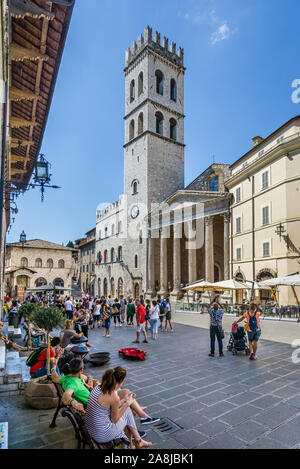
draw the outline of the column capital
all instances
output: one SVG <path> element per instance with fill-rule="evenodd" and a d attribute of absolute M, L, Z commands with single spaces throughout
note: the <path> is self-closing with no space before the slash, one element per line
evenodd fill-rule
<path fill-rule="evenodd" d="M 223 213 L 222 215 L 224 219 L 224 222 L 229 223 L 231 218 L 230 213 L 231 212 L 225 212 L 227 213 Z"/>
<path fill-rule="evenodd" d="M 211 226 L 213 223 L 213 216 L 208 216 L 210 217 L 205 217 L 204 220 L 206 226 Z"/>

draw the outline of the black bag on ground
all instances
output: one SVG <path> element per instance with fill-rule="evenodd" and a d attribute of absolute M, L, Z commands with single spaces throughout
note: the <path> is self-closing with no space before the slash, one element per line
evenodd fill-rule
<path fill-rule="evenodd" d="M 34 366 L 38 361 L 38 359 L 40 355 L 47 347 L 43 346 L 33 351 L 27 359 L 26 361 L 26 365 L 30 367 Z"/>

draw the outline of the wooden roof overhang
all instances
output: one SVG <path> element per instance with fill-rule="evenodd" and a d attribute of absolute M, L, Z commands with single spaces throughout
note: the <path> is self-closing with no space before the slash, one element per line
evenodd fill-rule
<path fill-rule="evenodd" d="M 64 6 L 47 0 L 10 0 L 11 28 L 9 59 L 10 66 L 9 87 L 9 119 L 10 137 L 7 142 L 6 173 L 7 179 L 27 186 L 30 180 L 36 160 L 39 154 L 46 125 L 62 55 L 72 13 L 73 6 Z"/>

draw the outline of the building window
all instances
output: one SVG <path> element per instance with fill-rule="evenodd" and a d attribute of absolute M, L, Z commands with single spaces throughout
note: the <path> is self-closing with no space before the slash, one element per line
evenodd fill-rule
<path fill-rule="evenodd" d="M 173 140 L 177 140 L 177 124 L 176 120 L 172 118 L 171 120 L 170 118 L 170 138 Z"/>
<path fill-rule="evenodd" d="M 130 102 L 133 102 L 135 99 L 135 82 L 136 81 L 132 80 L 130 86 Z"/>
<path fill-rule="evenodd" d="M 138 256 L 136 255 L 135 254 L 134 263 L 135 268 L 138 268 Z"/>
<path fill-rule="evenodd" d="M 263 242 L 263 257 L 270 257 L 270 244 L 269 242 L 265 242 L 264 244 Z"/>
<path fill-rule="evenodd" d="M 111 248 L 111 263 L 115 262 L 115 255 L 114 248 Z"/>
<path fill-rule="evenodd" d="M 239 218 L 236 218 L 236 231 L 237 235 L 239 233 L 241 233 L 241 217 L 237 217 Z"/>
<path fill-rule="evenodd" d="M 241 248 L 237 248 L 236 251 L 236 260 L 239 261 L 241 260 L 242 256 L 242 252 Z"/>
<path fill-rule="evenodd" d="M 108 236 L 108 227 L 105 227 L 105 238 L 109 237 Z"/>
<path fill-rule="evenodd" d="M 36 259 L 35 263 L 35 267 L 40 268 L 42 268 L 42 259 L 38 258 L 39 259 Z"/>
<path fill-rule="evenodd" d="M 53 268 L 53 260 L 52 259 L 48 259 L 47 262 L 47 268 L 51 268 L 49 269 Z"/>
<path fill-rule="evenodd" d="M 129 128 L 129 138 L 130 140 L 134 139 L 135 131 L 134 127 L 135 127 L 134 121 L 133 119 L 130 123 Z"/>
<path fill-rule="evenodd" d="M 215 177 L 211 179 L 210 178 L 209 185 L 209 191 L 214 192 L 218 192 L 219 190 L 219 177 L 217 177 L 219 176 Z"/>
<path fill-rule="evenodd" d="M 122 247 L 120 247 L 122 246 L 118 247 L 118 258 L 119 262 L 122 261 Z"/>
<path fill-rule="evenodd" d="M 47 282 L 45 278 L 39 278 L 35 281 L 35 285 L 37 288 L 43 286 L 47 285 Z"/>
<path fill-rule="evenodd" d="M 65 268 L 65 264 L 64 259 L 63 261 L 62 259 L 58 261 L 58 268 L 63 269 Z"/>
<path fill-rule="evenodd" d="M 163 136 L 163 126 L 164 118 L 161 112 L 157 111 L 155 115 L 156 119 L 156 133 L 162 136 Z"/>
<path fill-rule="evenodd" d="M 137 194 L 138 192 L 138 183 L 137 181 L 133 181 L 132 185 L 133 189 L 133 195 Z"/>
<path fill-rule="evenodd" d="M 100 230 L 98 235 L 98 239 L 101 240 L 101 230 Z"/>
<path fill-rule="evenodd" d="M 143 95 L 143 73 L 142 71 L 139 75 L 138 80 L 138 95 L 139 97 L 142 93 Z"/>
<path fill-rule="evenodd" d="M 107 263 L 107 250 L 105 250 L 104 253 L 104 263 Z"/>
<path fill-rule="evenodd" d="M 267 171 L 262 174 L 262 189 L 265 189 L 269 187 L 269 172 Z"/>
<path fill-rule="evenodd" d="M 111 231 L 112 237 L 114 235 L 115 227 L 114 223 L 113 225 L 112 223 Z"/>
<path fill-rule="evenodd" d="M 144 129 L 144 116 L 142 112 L 139 114 L 138 121 L 138 135 L 142 134 Z"/>
<path fill-rule="evenodd" d="M 28 259 L 25 257 L 24 256 L 21 260 L 21 267 L 28 267 Z"/>
<path fill-rule="evenodd" d="M 165 94 L 164 93 L 164 78 L 162 72 L 159 70 L 158 69 L 155 73 L 156 79 L 156 92 L 161 95 Z"/>
<path fill-rule="evenodd" d="M 143 236 L 142 229 L 139 234 L 139 244 L 142 244 L 143 242 Z"/>
<path fill-rule="evenodd" d="M 177 88 L 176 81 L 173 79 L 171 79 L 170 88 L 170 99 L 176 102 L 177 100 Z"/>
<path fill-rule="evenodd" d="M 89 265 L 86 265 L 86 271 L 88 274 L 89 270 Z"/>
<path fill-rule="evenodd" d="M 95 266 L 96 265 L 92 264 L 92 272 L 95 272 Z"/>
<path fill-rule="evenodd" d="M 240 187 L 236 189 L 236 203 L 239 203 L 241 200 L 241 189 Z"/>
<path fill-rule="evenodd" d="M 262 212 L 262 224 L 264 225 L 268 225 L 270 223 L 269 216 L 269 206 L 265 206 L 267 207 L 263 207 Z"/>
<path fill-rule="evenodd" d="M 82 270 L 84 274 L 85 272 L 85 265 L 83 265 Z"/>
<path fill-rule="evenodd" d="M 122 223 L 123 222 L 119 221 L 118 226 L 118 232 L 121 233 L 122 231 Z"/>

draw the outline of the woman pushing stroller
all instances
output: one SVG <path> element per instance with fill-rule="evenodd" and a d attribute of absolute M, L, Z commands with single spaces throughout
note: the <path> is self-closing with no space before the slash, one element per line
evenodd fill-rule
<path fill-rule="evenodd" d="M 245 327 L 248 335 L 249 346 L 250 350 L 250 355 L 249 360 L 257 360 L 257 355 L 258 342 L 260 338 L 261 334 L 261 330 L 259 318 L 260 318 L 261 312 L 255 303 L 250 303 L 250 310 L 246 312 L 243 316 L 233 323 L 233 325 L 236 325 L 244 320 L 248 321 Z"/>

